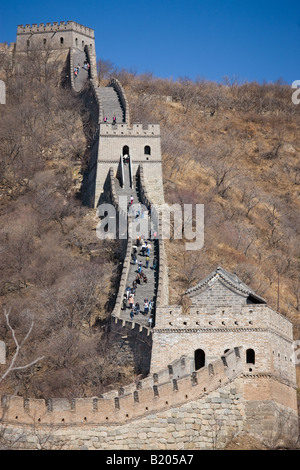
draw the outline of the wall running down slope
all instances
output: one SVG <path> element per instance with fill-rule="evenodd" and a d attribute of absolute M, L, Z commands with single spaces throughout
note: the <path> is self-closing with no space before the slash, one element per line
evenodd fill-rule
<path fill-rule="evenodd" d="M 134 197 L 145 209 L 145 219 L 150 220 L 154 205 L 165 205 L 163 184 L 160 127 L 157 123 L 142 124 L 130 122 L 130 109 L 123 87 L 117 79 L 112 79 L 106 88 L 98 85 L 94 31 L 72 22 L 18 26 L 16 52 L 23 53 L 30 47 L 41 48 L 46 44 L 51 47 L 51 37 L 55 37 L 53 53 L 60 54 L 63 49 L 69 67 L 70 85 L 90 111 L 92 133 L 89 168 L 85 186 L 88 204 L 99 215 L 99 208 L 103 201 L 112 203 L 119 218 L 126 220 L 128 236 L 124 242 L 124 256 L 117 296 L 110 323 L 112 335 L 130 338 L 136 344 L 142 344 L 144 378 L 119 389 L 94 397 L 69 399 L 57 398 L 47 400 L 1 395 L 1 430 L 5 444 L 11 449 L 116 450 L 149 450 L 222 449 L 236 437 L 243 434 L 252 435 L 270 448 L 280 445 L 295 446 L 299 435 L 295 367 L 289 354 L 293 340 L 293 327 L 286 318 L 268 307 L 265 300 L 260 298 L 237 278 L 220 267 L 185 294 L 189 304 L 187 308 L 177 305 L 169 305 L 168 265 L 162 229 L 162 217 L 158 218 L 157 233 L 151 241 L 158 263 L 149 283 L 142 292 L 154 301 L 152 326 L 145 316 L 137 315 L 132 321 L 123 305 L 124 294 L 135 268 L 132 263 L 133 247 L 136 241 L 131 235 L 133 217 L 121 208 L 119 196 Z M 5 367 L 5 345 L 0 340 L 0 373 Z M 129 163 L 125 168 L 123 160 L 124 155 L 129 155 Z M 83 68 L 85 60 L 91 65 L 88 71 Z M 74 75 L 74 66 L 80 67 L 79 75 Z M 117 123 L 112 122 L 113 115 L 117 116 Z M 150 228 L 145 237 L 150 239 Z"/>

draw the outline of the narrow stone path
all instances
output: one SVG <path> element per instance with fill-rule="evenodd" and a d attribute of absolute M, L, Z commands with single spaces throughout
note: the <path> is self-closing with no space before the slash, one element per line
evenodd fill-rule
<path fill-rule="evenodd" d="M 158 261 L 157 250 L 157 241 L 150 239 L 150 218 L 147 209 L 137 217 L 137 211 L 144 206 L 140 204 L 136 178 L 134 176 L 132 189 L 129 183 L 129 165 L 125 165 L 124 169 L 125 183 L 122 189 L 117 179 L 116 182 L 117 194 L 121 196 L 126 196 L 130 205 L 130 197 L 133 196 L 133 210 L 129 209 L 129 216 L 132 216 L 138 226 L 136 231 L 145 237 L 139 241 L 134 239 L 133 242 L 132 256 L 127 285 L 128 288 L 133 288 L 134 281 L 136 281 L 136 286 L 134 294 L 134 307 L 138 303 L 140 307 L 139 313 L 135 313 L 133 318 L 129 317 L 132 310 L 128 301 L 121 311 L 121 318 L 125 320 L 131 320 L 136 322 L 143 326 L 153 326 L 155 319 L 155 307 L 157 284 L 157 279 L 158 267 L 156 261 L 156 267 L 153 269 L 153 261 L 155 257 Z M 140 262 L 142 272 L 146 277 L 147 281 L 145 282 L 137 279 L 139 264 Z M 151 248 L 147 267 L 147 251 L 142 252 L 143 241 L 148 243 L 146 247 Z M 145 300 L 152 302 L 152 310 L 147 312 L 144 307 Z M 146 223 L 148 227 L 148 231 L 144 233 L 141 229 Z M 133 260 L 134 252 L 136 255 L 136 261 Z M 148 323 L 151 316 L 152 323 Z"/>
<path fill-rule="evenodd" d="M 106 87 L 98 87 L 96 90 L 101 102 L 103 109 L 103 117 L 107 117 L 108 123 L 113 123 L 113 116 L 117 117 L 116 118 L 116 123 L 120 123 L 124 122 L 124 111 L 122 106 L 118 95 L 114 88 L 110 86 Z"/>
<path fill-rule="evenodd" d="M 84 62 L 87 60 L 85 52 L 78 49 L 79 50 L 76 49 L 73 53 L 73 65 L 74 67 L 78 67 L 79 71 L 79 72 L 76 77 L 74 74 L 74 87 L 77 92 L 81 91 L 89 77 L 89 72 L 84 67 Z M 74 70 L 70 72 L 74 73 Z"/>

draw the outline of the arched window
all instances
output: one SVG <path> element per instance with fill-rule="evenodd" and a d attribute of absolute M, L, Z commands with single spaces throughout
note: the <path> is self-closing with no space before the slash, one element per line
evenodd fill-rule
<path fill-rule="evenodd" d="M 30 44 L 30 40 L 27 40 L 27 48 L 29 48 Z"/>
<path fill-rule="evenodd" d="M 195 366 L 195 370 L 199 370 L 201 368 L 205 366 L 205 354 L 203 350 L 201 349 L 196 349 L 194 355 Z"/>
<path fill-rule="evenodd" d="M 43 41 L 44 46 L 46 46 L 46 38 L 44 38 Z"/>
<path fill-rule="evenodd" d="M 255 351 L 252 349 L 247 349 L 246 352 L 246 363 L 249 364 L 255 364 Z"/>
<path fill-rule="evenodd" d="M 83 49 L 85 44 L 83 40 L 82 39 L 82 47 Z"/>
<path fill-rule="evenodd" d="M 129 157 L 129 148 L 126 144 L 124 147 L 123 145 L 123 149 L 122 154 L 123 156 L 128 155 Z"/>
<path fill-rule="evenodd" d="M 64 38 L 62 37 L 60 37 L 60 45 L 62 46 L 64 43 Z"/>
<path fill-rule="evenodd" d="M 148 145 L 144 147 L 144 154 L 147 155 L 151 155 L 151 150 L 150 145 L 149 147 Z"/>
<path fill-rule="evenodd" d="M 78 38 L 75 38 L 75 45 L 78 46 Z"/>

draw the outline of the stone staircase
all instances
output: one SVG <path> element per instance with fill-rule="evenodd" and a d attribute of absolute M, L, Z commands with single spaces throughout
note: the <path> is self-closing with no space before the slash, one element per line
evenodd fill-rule
<path fill-rule="evenodd" d="M 101 102 L 103 110 L 103 117 L 107 116 L 108 123 L 113 123 L 113 116 L 116 116 L 116 122 L 119 123 L 125 122 L 124 111 L 119 98 L 118 94 L 114 88 L 110 86 L 106 87 L 97 87 L 96 91 Z"/>
<path fill-rule="evenodd" d="M 136 256 L 137 260 L 135 265 L 132 258 L 131 261 L 126 287 L 132 287 L 133 283 L 137 276 L 138 272 L 138 263 L 142 261 L 142 270 L 147 277 L 147 283 L 139 284 L 138 282 L 134 298 L 135 303 L 138 302 L 140 306 L 140 313 L 135 315 L 133 319 L 130 318 L 130 313 L 131 309 L 128 303 L 126 309 L 121 310 L 121 314 L 120 319 L 128 321 L 133 321 L 143 326 L 148 327 L 150 314 L 144 314 L 144 300 L 147 299 L 153 303 L 152 314 L 153 322 L 151 326 L 154 326 L 155 318 L 155 305 L 158 274 L 158 266 L 153 270 L 153 260 L 155 256 L 158 260 L 157 245 L 157 241 L 150 240 L 150 232 L 145 233 L 145 238 L 151 246 L 149 259 L 149 265 L 147 269 L 146 264 L 146 255 L 144 256 L 141 252 L 141 246 L 137 247 Z M 127 200 L 130 205 L 130 198 L 132 195 L 134 199 L 133 203 L 134 211 L 129 210 L 129 216 L 135 218 L 136 212 L 140 204 L 140 199 L 138 189 L 137 175 L 134 175 L 132 188 L 130 185 L 129 164 L 124 165 L 124 186 L 122 188 L 118 179 L 115 180 L 115 184 L 117 196 L 127 196 Z M 149 215 L 146 209 L 143 216 L 148 222 L 148 226 L 150 229 Z M 135 245 L 135 240 L 133 240 L 133 245 Z"/>
<path fill-rule="evenodd" d="M 79 92 L 84 86 L 89 77 L 89 73 L 88 71 L 84 69 L 84 62 L 87 61 L 86 53 L 85 52 L 78 49 L 75 49 L 72 54 L 73 58 L 73 68 L 75 67 L 79 67 L 79 72 L 77 76 L 74 75 L 74 87 L 75 91 Z M 70 72 L 74 74 L 74 69 Z"/>

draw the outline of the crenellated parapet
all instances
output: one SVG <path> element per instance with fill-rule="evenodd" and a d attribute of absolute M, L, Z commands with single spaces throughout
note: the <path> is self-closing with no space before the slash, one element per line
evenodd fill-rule
<path fill-rule="evenodd" d="M 124 110 L 125 116 L 125 121 L 129 126 L 130 122 L 129 105 L 129 104 L 125 94 L 125 92 L 119 80 L 114 77 L 110 81 L 108 85 L 108 87 L 113 87 L 116 91 L 118 95 Z"/>
<path fill-rule="evenodd" d="M 146 378 L 118 390 L 108 392 L 98 397 L 83 398 L 70 400 L 66 399 L 51 399 L 47 400 L 35 399 L 26 399 L 16 396 L 2 396 L 1 405 L 4 423 L 47 425 L 120 424 L 195 400 L 225 386 L 241 374 L 240 350 L 236 349 L 226 353 L 223 357 L 197 371 L 192 372 L 192 358 L 183 357 L 173 362 L 165 369 Z"/>
<path fill-rule="evenodd" d="M 87 36 L 94 39 L 95 35 L 94 34 L 94 30 L 88 27 L 82 25 L 73 21 L 61 21 L 59 22 L 54 22 L 35 24 L 18 25 L 17 30 L 17 34 L 21 34 L 47 32 L 63 32 L 72 30 L 78 32 Z"/>
<path fill-rule="evenodd" d="M 95 39 L 94 30 L 73 21 L 60 22 L 19 25 L 17 29 L 16 52 L 26 52 L 34 50 L 45 50 L 49 51 L 66 50 L 73 48 L 83 51 L 86 45 L 90 46 L 95 52 Z"/>
<path fill-rule="evenodd" d="M 108 124 L 102 123 L 100 126 L 100 136 L 109 136 L 132 137 L 160 137 L 160 128 L 159 124 L 148 124 L 146 125 L 138 123 L 132 124 L 131 126 L 126 123 Z"/>

